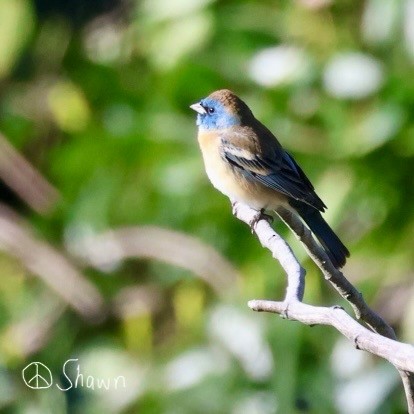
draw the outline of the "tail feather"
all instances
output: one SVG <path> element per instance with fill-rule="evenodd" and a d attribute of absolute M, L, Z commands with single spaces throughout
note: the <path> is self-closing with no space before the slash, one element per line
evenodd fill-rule
<path fill-rule="evenodd" d="M 348 250 L 328 224 L 323 218 L 320 212 L 310 206 L 301 203 L 299 206 L 295 205 L 295 208 L 301 217 L 319 241 L 329 257 L 332 263 L 336 268 L 340 268 L 344 266 L 346 262 L 346 259 L 350 254 Z"/>

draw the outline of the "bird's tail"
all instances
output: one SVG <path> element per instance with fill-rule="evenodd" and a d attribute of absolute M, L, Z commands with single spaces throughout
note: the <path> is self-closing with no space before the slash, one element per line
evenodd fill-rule
<path fill-rule="evenodd" d="M 320 212 L 314 208 L 301 202 L 300 205 L 296 205 L 294 206 L 296 210 L 307 225 L 317 238 L 329 257 L 332 263 L 336 268 L 340 268 L 344 266 L 346 259 L 350 254 L 348 250 L 323 218 Z"/>

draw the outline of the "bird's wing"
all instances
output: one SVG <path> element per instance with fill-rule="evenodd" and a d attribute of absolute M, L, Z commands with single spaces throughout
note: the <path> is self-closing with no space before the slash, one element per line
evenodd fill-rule
<path fill-rule="evenodd" d="M 225 160 L 241 171 L 243 175 L 296 200 L 304 202 L 323 212 L 326 207 L 320 198 L 317 196 L 311 183 L 304 173 L 291 156 L 276 144 L 266 148 L 265 154 L 261 153 L 252 147 L 245 149 L 233 144 L 223 136 L 222 139 L 222 155 Z"/>

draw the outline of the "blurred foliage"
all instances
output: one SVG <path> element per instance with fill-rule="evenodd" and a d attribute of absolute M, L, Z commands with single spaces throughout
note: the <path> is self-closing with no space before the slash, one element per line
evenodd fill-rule
<path fill-rule="evenodd" d="M 413 173 L 414 153 L 414 8 L 413 1 L 369 0 L 224 1 L 202 0 L 96 0 L 92 1 L 4 0 L 0 1 L 0 132 L 58 191 L 61 197 L 53 209 L 39 215 L 4 181 L 0 187 L 0 200 L 21 215 L 34 235 L 71 259 L 108 303 L 124 291 L 151 288 L 145 300 L 137 295 L 137 306 L 128 312 L 111 312 L 95 324 L 82 318 L 73 308 L 62 308 L 62 299 L 10 252 L 0 255 L 0 322 L 1 326 L 0 405 L 4 412 L 27 413 L 328 413 L 405 413 L 403 392 L 393 368 L 355 351 L 328 327 L 309 328 L 268 315 L 250 313 L 245 304 L 251 298 L 282 298 L 285 275 L 245 226 L 233 218 L 228 200 L 212 188 L 205 175 L 196 140 L 195 116 L 187 107 L 217 88 L 229 88 L 238 93 L 302 165 L 329 208 L 326 217 L 353 253 L 344 271 L 372 305 L 394 324 L 401 339 L 414 342 L 414 292 L 413 281 L 414 199 Z M 83 239 L 111 229 L 150 224 L 195 236 L 223 254 L 243 275 L 219 296 L 207 283 L 186 270 L 143 257 L 95 267 L 82 261 Z M 81 372 L 99 379 L 126 376 L 126 387 L 93 390 L 80 386 L 63 393 L 54 386 L 46 390 L 31 390 L 22 382 L 21 369 L 34 360 L 44 362 L 63 386 L 68 383 L 61 368 L 69 358 L 78 358 Z M 280 223 L 275 223 L 308 269 L 306 301 L 317 304 L 344 303 L 328 288 L 300 246 Z M 45 329 L 44 341 L 25 352 L 19 345 L 40 332 Z M 76 365 L 73 361 L 71 379 L 76 378 Z"/>

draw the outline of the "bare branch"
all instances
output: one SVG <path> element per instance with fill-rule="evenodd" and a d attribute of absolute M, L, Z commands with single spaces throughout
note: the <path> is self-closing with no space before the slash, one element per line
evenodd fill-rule
<path fill-rule="evenodd" d="M 40 301 L 30 311 L 25 317 L 17 322 L 13 322 L 5 328 L 1 335 L 7 336 L 7 345 L 11 352 L 17 353 L 21 356 L 27 357 L 37 352 L 42 349 L 52 334 L 53 329 L 66 308 L 66 304 L 50 292 L 43 291 L 38 299 Z"/>
<path fill-rule="evenodd" d="M 290 211 L 282 207 L 277 210 L 277 213 L 282 219 L 291 229 L 295 235 L 303 244 L 308 254 L 311 258 L 321 270 L 325 278 L 352 307 L 357 318 L 362 320 L 373 330 L 389 338 L 396 339 L 394 331 L 379 315 L 369 308 L 364 300 L 362 295 L 346 278 L 341 271 L 335 268 L 332 264 L 324 250 L 318 245 L 308 228 L 304 226 L 301 220 Z"/>
<path fill-rule="evenodd" d="M 280 261 L 287 275 L 287 292 L 284 302 L 252 301 L 248 305 L 257 310 L 275 312 L 308 324 L 319 323 L 333 326 L 356 343 L 358 347 L 383 357 L 396 366 L 399 371 L 405 390 L 409 413 L 414 414 L 414 379 L 413 370 L 414 352 L 412 346 L 395 341 L 396 337 L 392 328 L 366 304 L 361 294 L 345 277 L 342 272 L 334 267 L 326 254 L 313 238 L 312 234 L 294 214 L 282 207 L 278 209 L 277 213 L 304 245 L 308 254 L 321 270 L 325 278 L 351 305 L 357 317 L 366 323 L 376 334 L 368 330 L 359 324 L 343 311 L 341 320 L 336 319 L 339 312 L 326 314 L 328 308 L 320 308 L 302 304 L 302 300 L 305 286 L 304 272 L 289 247 L 272 228 L 266 220 L 257 220 L 257 211 L 240 203 L 232 202 L 234 215 L 241 220 L 248 224 L 254 223 L 254 230 L 263 246 L 268 248 L 272 253 L 273 257 Z M 377 343 L 379 337 L 381 341 Z"/>
<path fill-rule="evenodd" d="M 187 269 L 210 285 L 218 295 L 232 292 L 240 275 L 231 263 L 210 246 L 202 242 L 198 239 L 176 231 L 169 230 L 154 226 L 143 226 L 141 227 L 128 227 L 116 229 L 97 235 L 93 235 L 76 241 L 76 254 L 80 255 L 85 261 L 99 268 L 107 267 L 125 259 L 134 257 L 159 260 L 166 263 Z"/>
<path fill-rule="evenodd" d="M 8 208 L 0 205 L 0 250 L 4 251 L 20 260 L 25 267 L 32 273 L 36 275 L 60 296 L 70 306 L 85 318 L 93 321 L 100 320 L 104 317 L 104 301 L 101 295 L 97 289 L 64 256 L 46 243 L 36 238 L 32 235 L 30 230 L 16 220 L 15 214 L 10 214 Z"/>
<path fill-rule="evenodd" d="M 335 306 L 330 308 L 326 307 L 313 306 L 299 302 L 286 303 L 263 300 L 251 300 L 248 304 L 251 309 L 257 311 L 263 311 L 280 314 L 289 319 L 298 321 L 308 325 L 329 325 L 334 327 L 352 342 L 354 343 L 357 349 L 361 349 L 388 360 L 391 363 L 398 369 L 407 371 L 414 372 L 414 347 L 410 345 L 393 340 L 371 331 L 364 327 L 347 314 L 343 308 Z"/>
<path fill-rule="evenodd" d="M 0 135 L 0 178 L 23 200 L 38 213 L 47 213 L 54 205 L 60 196 L 58 192 L 6 139 L 1 133 Z"/>
<path fill-rule="evenodd" d="M 299 263 L 289 245 L 274 230 L 266 220 L 258 220 L 255 225 L 254 230 L 262 245 L 271 251 L 273 257 L 278 260 L 285 271 L 288 278 L 287 289 L 285 299 L 287 302 L 294 301 L 302 301 L 305 287 L 305 279 L 306 271 Z M 241 203 L 233 202 L 233 214 L 239 219 L 249 225 L 255 218 L 257 211 Z"/>

